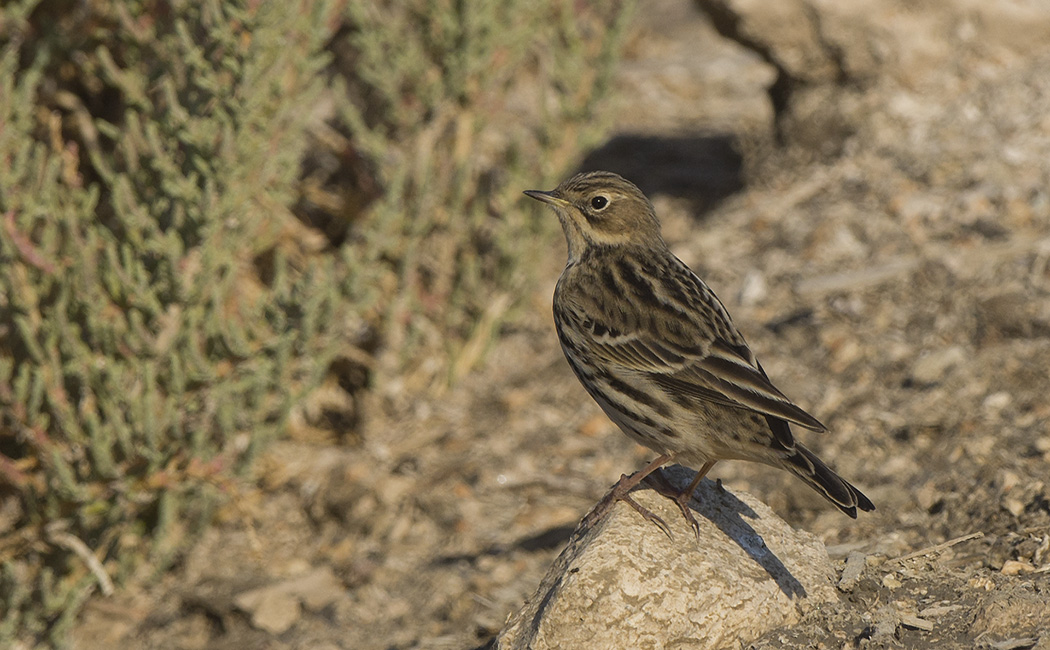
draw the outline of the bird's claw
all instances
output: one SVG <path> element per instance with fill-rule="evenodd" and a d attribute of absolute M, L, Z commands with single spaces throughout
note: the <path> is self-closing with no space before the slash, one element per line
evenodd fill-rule
<path fill-rule="evenodd" d="M 634 508 L 643 518 L 657 526 L 670 540 L 674 541 L 674 535 L 670 528 L 663 519 L 638 503 L 628 495 L 624 494 L 619 500 L 626 502 Z"/>
<path fill-rule="evenodd" d="M 698 543 L 700 538 L 700 526 L 693 513 L 692 509 L 689 504 L 692 498 L 692 492 L 684 492 L 676 488 L 667 478 L 662 471 L 651 474 L 647 479 L 654 489 L 660 494 L 670 499 L 674 502 L 693 531 Z"/>

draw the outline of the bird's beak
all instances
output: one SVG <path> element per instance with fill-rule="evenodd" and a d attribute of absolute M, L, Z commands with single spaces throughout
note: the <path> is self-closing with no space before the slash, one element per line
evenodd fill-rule
<path fill-rule="evenodd" d="M 523 193 L 531 198 L 560 207 L 568 205 L 569 202 L 559 196 L 552 191 L 526 190 Z"/>

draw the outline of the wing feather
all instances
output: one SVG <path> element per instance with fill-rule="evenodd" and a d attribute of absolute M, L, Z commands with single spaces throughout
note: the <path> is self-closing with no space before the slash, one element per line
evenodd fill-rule
<path fill-rule="evenodd" d="M 618 318 L 593 310 L 572 309 L 567 309 L 559 316 L 590 339 L 588 349 L 600 362 L 619 365 L 624 370 L 645 374 L 668 395 L 707 401 L 730 407 L 742 408 L 791 422 L 816 431 L 826 431 L 826 426 L 796 405 L 772 384 L 741 336 L 729 322 L 723 322 L 719 328 L 703 328 L 698 326 L 683 328 L 678 336 L 654 337 L 653 328 L 642 325 L 653 320 L 651 313 L 617 314 Z M 717 336 L 712 332 L 705 338 L 704 334 L 713 329 L 731 332 L 733 341 Z M 667 313 L 667 318 L 683 319 L 683 314 Z"/>

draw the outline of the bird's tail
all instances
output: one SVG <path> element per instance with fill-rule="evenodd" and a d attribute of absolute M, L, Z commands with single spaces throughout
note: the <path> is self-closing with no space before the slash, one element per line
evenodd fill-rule
<path fill-rule="evenodd" d="M 794 453 L 782 460 L 782 467 L 790 471 L 813 488 L 851 518 L 857 518 L 857 508 L 864 511 L 873 511 L 876 507 L 862 492 L 839 476 L 812 452 L 800 444 L 796 443 Z"/>

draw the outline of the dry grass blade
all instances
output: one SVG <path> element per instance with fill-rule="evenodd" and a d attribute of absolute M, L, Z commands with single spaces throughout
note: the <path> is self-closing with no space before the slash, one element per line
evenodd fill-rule
<path fill-rule="evenodd" d="M 963 542 L 983 537 L 984 533 L 979 531 L 948 540 L 938 544 L 923 548 L 891 560 L 894 562 L 901 562 L 919 557 L 941 552 L 951 547 Z"/>

